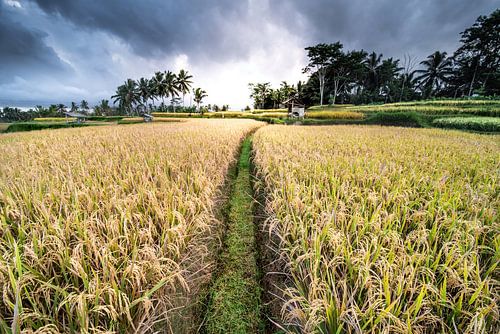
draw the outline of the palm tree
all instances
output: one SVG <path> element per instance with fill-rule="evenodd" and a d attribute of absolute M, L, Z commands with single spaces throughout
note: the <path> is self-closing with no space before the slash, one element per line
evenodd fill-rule
<path fill-rule="evenodd" d="M 66 112 L 66 108 L 68 108 L 63 104 L 58 104 L 56 108 L 57 112 L 61 114 L 62 115 Z"/>
<path fill-rule="evenodd" d="M 75 102 L 71 102 L 71 106 L 70 111 L 73 112 L 77 112 L 79 107 L 78 106 Z"/>
<path fill-rule="evenodd" d="M 182 69 L 178 73 L 177 78 L 177 82 L 179 90 L 182 94 L 182 98 L 183 106 L 185 106 L 184 102 L 185 96 L 190 91 L 192 82 L 191 80 L 193 76 L 189 74 L 188 73 L 188 72 Z"/>
<path fill-rule="evenodd" d="M 262 83 L 252 84 L 253 83 L 249 84 L 251 90 L 251 94 L 250 97 L 254 99 L 254 107 L 264 109 L 266 100 L 271 92 L 270 87 L 270 83 Z"/>
<path fill-rule="evenodd" d="M 138 83 L 138 93 L 140 97 L 142 100 L 145 110 L 147 110 L 147 102 L 150 98 L 152 94 L 151 89 L 151 85 L 149 80 L 144 78 L 141 78 Z"/>
<path fill-rule="evenodd" d="M 153 95 L 162 98 L 163 103 L 164 105 L 164 94 L 165 90 L 164 85 L 164 73 L 162 72 L 155 72 L 155 74 L 151 80 L 153 87 Z"/>
<path fill-rule="evenodd" d="M 378 55 L 377 53 L 373 52 L 365 59 L 364 63 L 367 70 L 368 71 L 367 82 L 368 89 L 374 92 L 379 88 L 379 71 L 381 64 L 381 60 L 383 56 L 382 54 Z"/>
<path fill-rule="evenodd" d="M 179 91 L 176 74 L 171 72 L 172 71 L 169 71 L 165 72 L 164 80 L 165 96 L 171 96 L 172 98 L 172 105 L 175 113 L 175 109 L 174 98 L 179 95 Z"/>
<path fill-rule="evenodd" d="M 197 109 L 200 113 L 200 105 L 203 99 L 208 96 L 205 91 L 200 88 L 197 88 L 193 90 L 194 98 L 194 100 L 197 104 Z M 203 111 L 202 114 L 203 116 Z"/>
<path fill-rule="evenodd" d="M 436 52 L 428 56 L 426 60 L 422 61 L 420 64 L 426 68 L 419 70 L 415 71 L 416 73 L 420 73 L 421 75 L 415 79 L 419 80 L 424 88 L 424 93 L 427 97 L 431 97 L 435 93 L 439 92 L 441 88 L 443 83 L 447 80 L 448 76 L 452 74 L 452 59 L 447 57 L 447 52 L 442 52 L 436 51 Z"/>
<path fill-rule="evenodd" d="M 103 99 L 97 107 L 97 108 L 103 116 L 108 115 L 111 109 L 109 105 L 109 101 L 105 99 Z"/>
<path fill-rule="evenodd" d="M 89 109 L 89 106 L 87 101 L 86 100 L 82 100 L 80 104 L 80 108 L 81 108 L 84 114 L 86 114 Z"/>
<path fill-rule="evenodd" d="M 133 79 L 128 79 L 124 84 L 118 87 L 116 93 L 112 98 L 114 99 L 114 103 L 119 102 L 119 107 L 124 108 L 128 115 L 132 114 L 134 104 L 138 103 L 140 100 L 140 96 L 139 92 L 137 88 L 137 84 Z"/>

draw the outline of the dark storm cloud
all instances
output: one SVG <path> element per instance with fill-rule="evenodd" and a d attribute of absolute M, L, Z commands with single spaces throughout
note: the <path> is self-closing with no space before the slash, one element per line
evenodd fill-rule
<path fill-rule="evenodd" d="M 473 24 L 478 15 L 488 15 L 495 9 L 500 6 L 500 1 L 486 0 L 367 0 L 318 0 L 312 1 L 288 0 L 286 1 L 273 1 L 272 5 L 276 11 L 283 13 L 282 17 L 294 17 L 301 16 L 309 29 L 302 33 L 310 44 L 322 42 L 333 42 L 340 40 L 348 48 L 360 48 L 399 57 L 408 52 L 421 58 L 437 50 L 453 52 L 459 41 L 461 31 Z M 290 28 L 293 29 L 293 20 L 285 20 Z"/>
<path fill-rule="evenodd" d="M 235 20 L 242 15 L 245 8 L 245 2 L 228 0 L 209 1 L 205 0 L 187 1 L 121 0 L 70 0 L 34 0 L 46 13 L 59 15 L 82 29 L 95 29 L 104 31 L 120 38 L 132 47 L 135 53 L 145 57 L 158 56 L 177 52 L 190 53 L 194 58 L 198 54 L 216 55 L 222 58 L 226 55 L 231 56 L 240 56 L 241 41 L 229 31 L 225 31 L 221 22 Z M 232 48 L 222 49 L 228 44 Z"/>
<path fill-rule="evenodd" d="M 16 76 L 22 77 L 27 76 L 33 77 L 39 75 L 43 76 L 49 73 L 52 75 L 61 75 L 70 71 L 72 69 L 61 60 L 53 49 L 45 44 L 44 39 L 48 34 L 40 30 L 30 29 L 25 27 L 19 22 L 13 20 L 10 11 L 1 1 L 0 3 L 0 83 L 9 82 Z"/>
<path fill-rule="evenodd" d="M 246 104 L 248 81 L 260 81 L 303 80 L 300 69 L 305 65 L 306 59 L 303 48 L 317 43 L 341 41 L 347 49 L 361 49 L 383 53 L 385 57 L 401 58 L 408 52 L 420 61 L 428 55 L 437 50 L 453 53 L 459 44 L 459 33 L 474 23 L 478 15 L 487 15 L 500 6 L 499 0 L 0 0 L 0 101 L 11 98 L 24 99 L 50 96 L 55 99 L 86 99 L 94 101 L 111 96 L 118 85 L 125 79 L 151 76 L 155 71 L 182 67 L 192 71 L 198 84 L 209 91 L 210 100 L 216 90 L 224 100 L 227 96 Z M 209 101 L 223 104 L 228 101 Z"/>

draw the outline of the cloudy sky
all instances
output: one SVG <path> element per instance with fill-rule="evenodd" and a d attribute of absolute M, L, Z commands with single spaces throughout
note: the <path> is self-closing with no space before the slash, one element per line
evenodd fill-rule
<path fill-rule="evenodd" d="M 342 42 L 347 49 L 364 49 L 399 58 L 408 53 L 420 59 L 436 50 L 453 52 L 458 45 L 459 33 L 472 24 L 479 15 L 487 15 L 500 6 L 500 0 L 191 0 L 0 0 L 0 105 L 30 106 L 39 103 L 50 103 L 86 100 L 94 103 L 113 94 L 117 86 L 128 78 L 151 77 L 154 71 L 186 69 L 194 75 L 195 86 L 204 88 L 210 94 L 207 103 L 228 104 L 235 110 L 249 104 L 248 82 L 271 82 L 276 85 L 283 80 L 293 83 L 306 77 L 300 72 L 306 63 L 304 47 L 321 42 Z"/>

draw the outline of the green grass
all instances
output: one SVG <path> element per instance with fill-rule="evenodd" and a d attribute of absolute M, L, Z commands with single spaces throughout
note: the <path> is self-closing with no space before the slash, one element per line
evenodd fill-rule
<path fill-rule="evenodd" d="M 53 123 L 43 122 L 22 122 L 18 123 L 11 123 L 8 127 L 4 132 L 9 132 L 7 133 L 16 132 L 32 131 L 36 130 L 53 129 L 67 128 L 80 127 L 98 125 L 94 123 L 71 123 L 57 122 Z"/>
<path fill-rule="evenodd" d="M 255 228 L 253 218 L 253 202 L 250 171 L 250 155 L 252 143 L 249 137 L 243 143 L 238 165 L 237 175 L 233 185 L 232 195 L 229 204 L 227 233 L 224 241 L 225 247 L 221 256 L 221 264 L 219 276 L 215 280 L 210 293 L 210 299 L 208 307 L 205 328 L 206 333 L 255 333 L 263 326 L 260 320 L 261 300 L 261 289 L 259 283 L 259 271 L 257 267 L 257 252 L 255 236 Z"/>
<path fill-rule="evenodd" d="M 433 125 L 437 127 L 444 128 L 448 128 L 466 130 L 488 132 L 500 132 L 500 117 L 451 117 L 449 118 L 441 118 L 433 120 Z"/>

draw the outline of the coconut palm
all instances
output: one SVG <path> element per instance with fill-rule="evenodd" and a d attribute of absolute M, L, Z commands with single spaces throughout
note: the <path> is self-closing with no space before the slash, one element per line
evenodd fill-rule
<path fill-rule="evenodd" d="M 162 72 L 155 72 L 155 74 L 151 80 L 152 81 L 153 89 L 153 95 L 157 97 L 161 97 L 162 98 L 162 102 L 164 105 L 165 90 L 166 92 L 165 86 L 164 73 Z"/>
<path fill-rule="evenodd" d="M 88 112 L 89 108 L 88 102 L 86 100 L 82 100 L 80 103 L 80 107 L 82 110 L 85 115 Z"/>
<path fill-rule="evenodd" d="M 109 114 L 111 109 L 109 105 L 109 101 L 105 99 L 103 99 L 98 106 L 95 107 L 96 112 L 97 114 L 97 110 L 102 116 L 108 115 Z"/>
<path fill-rule="evenodd" d="M 452 73 L 452 59 L 447 57 L 447 52 L 442 52 L 436 51 L 436 52 L 428 56 L 426 60 L 422 61 L 420 64 L 426 68 L 414 72 L 422 74 L 415 79 L 420 81 L 424 89 L 424 93 L 427 97 L 431 97 L 435 93 L 439 92 L 443 84 Z"/>
<path fill-rule="evenodd" d="M 75 102 L 71 102 L 71 104 L 70 111 L 73 112 L 77 112 L 79 107 L 78 106 Z"/>
<path fill-rule="evenodd" d="M 182 94 L 182 98 L 183 106 L 185 106 L 184 102 L 185 96 L 190 91 L 192 82 L 191 80 L 193 76 L 189 74 L 188 73 L 188 72 L 182 69 L 178 73 L 177 78 L 177 82 L 179 90 Z"/>
<path fill-rule="evenodd" d="M 128 115 L 132 115 L 134 105 L 140 101 L 140 96 L 139 92 L 137 88 L 137 84 L 133 79 L 128 79 L 124 84 L 118 87 L 116 93 L 112 98 L 114 99 L 114 103 L 118 102 L 120 107 L 124 109 Z"/>
<path fill-rule="evenodd" d="M 63 104 L 58 104 L 56 108 L 57 112 L 62 115 L 66 112 L 66 108 L 68 108 Z"/>
<path fill-rule="evenodd" d="M 166 71 L 164 76 L 164 80 L 165 96 L 170 96 L 172 99 L 172 105 L 175 113 L 175 109 L 174 98 L 179 95 L 179 90 L 178 85 L 177 78 L 176 74 L 170 71 Z"/>
<path fill-rule="evenodd" d="M 194 100 L 197 105 L 197 110 L 200 111 L 200 104 L 201 104 L 203 99 L 208 96 L 205 91 L 200 88 L 197 88 L 193 90 L 194 98 Z"/>
<path fill-rule="evenodd" d="M 251 90 L 251 94 L 250 97 L 254 99 L 254 106 L 257 108 L 261 108 L 262 110 L 265 106 L 266 99 L 268 98 L 271 92 L 270 83 L 262 83 L 252 84 L 253 83 L 249 84 Z"/>
<path fill-rule="evenodd" d="M 147 102 L 151 97 L 152 93 L 151 89 L 152 85 L 150 84 L 150 80 L 145 78 L 141 78 L 138 82 L 138 93 L 140 97 L 142 100 L 145 110 L 147 110 Z"/>
<path fill-rule="evenodd" d="M 365 59 L 364 64 L 368 73 L 367 80 L 366 84 L 369 90 L 373 92 L 379 88 L 379 70 L 381 65 L 381 61 L 383 56 L 384 55 L 373 52 Z"/>

